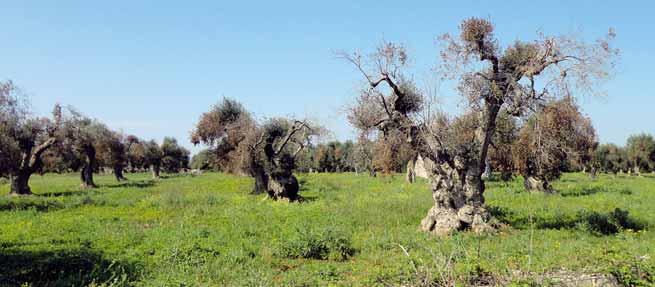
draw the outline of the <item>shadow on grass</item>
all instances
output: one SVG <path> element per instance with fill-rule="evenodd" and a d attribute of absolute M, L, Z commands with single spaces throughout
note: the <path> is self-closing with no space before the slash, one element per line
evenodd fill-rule
<path fill-rule="evenodd" d="M 23 198 L 7 196 L 5 197 L 0 197 L 0 211 L 19 210 L 24 210 L 33 209 L 40 212 L 44 212 L 57 210 L 65 207 L 61 202 L 56 201 L 52 201 L 45 198 L 35 197 L 21 197 Z"/>
<path fill-rule="evenodd" d="M 75 190 L 69 190 L 58 192 L 50 192 L 38 194 L 36 194 L 37 196 L 46 197 L 61 197 L 76 196 L 87 195 L 93 191 L 93 189 L 77 189 Z"/>
<path fill-rule="evenodd" d="M 117 285 L 127 285 L 138 278 L 141 269 L 137 265 L 124 262 L 107 259 L 100 253 L 87 249 L 55 251 L 38 251 L 6 250 L 0 249 L 0 286 L 20 286 L 26 283 L 30 286 L 86 286 L 92 283 L 103 283 L 111 281 Z"/>
<path fill-rule="evenodd" d="M 610 187 L 602 186 L 586 186 L 588 187 L 583 187 L 579 189 L 561 190 L 559 194 L 563 197 L 570 197 L 587 196 L 599 193 L 614 193 L 614 192 L 627 195 L 631 195 L 632 191 L 628 188 L 616 189 Z"/>
<path fill-rule="evenodd" d="M 525 214 L 520 215 L 505 208 L 492 206 L 488 208 L 492 216 L 501 222 L 518 229 L 528 229 L 532 227 L 539 229 L 577 229 L 587 231 L 593 234 L 600 235 L 610 235 L 618 233 L 624 230 L 629 230 L 638 231 L 646 228 L 646 224 L 630 216 L 628 211 L 617 208 L 613 211 L 608 213 L 601 213 L 594 211 L 580 210 L 574 214 L 561 214 L 563 213 L 547 214 L 542 213 L 534 214 L 531 219 L 530 216 Z"/>
<path fill-rule="evenodd" d="M 151 187 L 155 185 L 155 181 L 153 180 L 141 180 L 139 181 L 128 181 L 115 184 L 106 185 L 103 187 L 112 188 L 146 188 Z"/>

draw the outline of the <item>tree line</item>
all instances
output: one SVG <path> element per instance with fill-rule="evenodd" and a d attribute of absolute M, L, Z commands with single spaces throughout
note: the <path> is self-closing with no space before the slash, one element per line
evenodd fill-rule
<path fill-rule="evenodd" d="M 153 177 L 158 178 L 161 169 L 167 172 L 177 172 L 188 167 L 189 161 L 189 151 L 179 145 L 174 138 L 165 138 L 161 145 L 152 140 L 148 141 L 110 129 L 103 123 L 81 113 L 74 108 L 55 105 L 51 117 L 38 117 L 33 115 L 25 94 L 11 81 L 0 82 L 0 176 L 9 178 L 11 195 L 30 195 L 29 179 L 34 173 L 57 172 L 80 172 L 81 188 L 97 188 L 93 178 L 94 172 L 112 172 L 118 182 L 128 179 L 124 175 L 125 168 L 132 172 L 152 169 Z"/>

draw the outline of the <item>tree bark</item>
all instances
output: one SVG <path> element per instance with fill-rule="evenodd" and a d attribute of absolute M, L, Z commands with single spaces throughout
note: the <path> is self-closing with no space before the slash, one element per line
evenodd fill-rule
<path fill-rule="evenodd" d="M 96 166 L 96 156 L 95 158 L 96 153 L 95 148 L 91 147 L 85 147 L 84 152 L 86 158 L 82 169 L 80 177 L 81 181 L 81 188 L 94 188 L 98 186 L 94 183 L 93 174 L 94 167 Z"/>
<path fill-rule="evenodd" d="M 299 199 L 299 185 L 297 180 L 295 176 L 291 174 L 283 174 L 281 175 L 275 175 L 271 176 L 268 180 L 268 188 L 267 190 L 270 197 L 277 200 L 282 200 L 295 201 Z"/>
<path fill-rule="evenodd" d="M 409 183 L 414 183 L 416 179 L 414 178 L 416 177 L 415 170 L 416 161 L 415 159 L 411 159 L 407 164 L 406 181 Z"/>
<path fill-rule="evenodd" d="M 427 171 L 431 183 L 434 205 L 428 212 L 427 216 L 422 220 L 420 227 L 423 231 L 439 235 L 447 235 L 457 231 L 470 229 L 477 233 L 492 229 L 489 223 L 491 217 L 484 205 L 484 198 L 485 184 L 482 176 L 486 167 L 488 149 L 496 127 L 496 120 L 500 107 L 500 103 L 486 101 L 484 123 L 477 138 L 480 143 L 480 148 L 475 160 L 464 162 L 457 157 L 451 161 L 441 160 L 427 156 L 423 156 L 424 160 L 429 159 L 433 162 Z M 432 150 L 438 151 L 440 149 L 432 144 Z"/>
<path fill-rule="evenodd" d="M 56 138 L 50 138 L 36 147 L 30 145 L 22 152 L 21 161 L 18 171 L 14 174 L 10 176 L 10 195 L 28 195 L 32 194 L 29 184 L 29 179 L 31 176 L 38 168 L 41 163 L 41 155 L 56 142 Z"/>
<path fill-rule="evenodd" d="M 492 173 L 491 166 L 488 159 L 487 161 L 486 159 L 485 164 L 485 169 L 482 175 L 482 179 L 485 180 L 486 180 L 490 178 Z"/>
<path fill-rule="evenodd" d="M 427 216 L 423 219 L 420 226 L 421 230 L 438 235 L 447 235 L 457 231 L 470 229 L 476 232 L 480 232 L 490 229 L 488 222 L 490 220 L 490 216 L 484 205 L 484 198 L 482 195 L 484 191 L 484 184 L 480 177 L 479 167 L 474 166 L 466 171 L 454 169 L 447 164 L 440 164 L 435 163 L 430 171 L 428 171 L 433 195 L 434 205 L 428 212 Z"/>
<path fill-rule="evenodd" d="M 160 177 L 160 165 L 153 164 L 150 169 L 151 169 L 153 179 L 159 179 Z"/>
<path fill-rule="evenodd" d="M 28 184 L 30 177 L 32 173 L 22 171 L 24 172 L 19 172 L 15 175 L 10 176 L 10 195 L 31 195 L 32 193 L 30 188 Z"/>
<path fill-rule="evenodd" d="M 255 181 L 252 192 L 252 194 L 262 194 L 267 192 L 268 188 L 268 177 L 262 167 L 256 167 L 251 171 L 251 175 L 254 177 Z"/>
<path fill-rule="evenodd" d="M 528 176 L 524 176 L 524 186 L 526 190 L 531 192 L 535 192 L 554 193 L 555 191 L 547 180 L 533 176 L 527 175 Z"/>
<path fill-rule="evenodd" d="M 119 164 L 113 166 L 114 173 L 115 177 L 118 182 L 123 181 L 128 179 L 124 177 L 123 172 L 123 166 Z"/>

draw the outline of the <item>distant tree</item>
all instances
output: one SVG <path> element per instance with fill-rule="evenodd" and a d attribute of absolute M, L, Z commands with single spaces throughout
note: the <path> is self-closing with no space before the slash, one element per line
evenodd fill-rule
<path fill-rule="evenodd" d="M 410 144 L 407 141 L 406 135 L 399 131 L 389 130 L 385 136 L 378 137 L 378 138 L 374 146 L 373 161 L 373 165 L 375 169 L 380 171 L 384 174 L 391 174 L 397 172 L 402 172 L 408 162 L 415 158 L 417 155 Z"/>
<path fill-rule="evenodd" d="M 132 142 L 127 149 L 127 156 L 128 164 L 130 168 L 131 172 L 141 171 L 145 170 L 149 168 L 146 157 L 146 144 L 148 143 L 136 137 L 132 138 Z"/>
<path fill-rule="evenodd" d="M 339 166 L 339 170 L 343 172 L 351 172 L 355 171 L 355 144 L 351 140 L 347 140 L 339 145 L 336 151 Z"/>
<path fill-rule="evenodd" d="M 633 170 L 634 174 L 639 175 L 641 171 L 652 171 L 655 166 L 655 141 L 651 135 L 643 133 L 631 136 L 627 139 L 626 149 L 629 166 Z"/>
<path fill-rule="evenodd" d="M 359 139 L 355 145 L 353 154 L 354 160 L 354 168 L 356 173 L 363 172 L 368 172 L 370 176 L 376 176 L 375 169 L 373 163 L 374 143 L 365 135 L 360 135 Z"/>
<path fill-rule="evenodd" d="M 466 112 L 464 117 L 451 118 L 426 112 L 422 93 L 404 72 L 408 63 L 408 55 L 402 46 L 391 43 L 383 43 L 371 57 L 364 58 L 359 53 L 341 55 L 360 71 L 365 81 L 365 85 L 349 113 L 349 122 L 363 133 L 376 131 L 384 137 L 394 130 L 404 133 L 418 154 L 434 163 L 430 175 L 434 204 L 420 225 L 424 231 L 441 234 L 469 228 L 476 230 L 488 229 L 490 216 L 484 205 L 484 183 L 482 176 L 486 166 L 489 147 L 495 133 L 498 114 L 503 109 L 516 116 L 525 115 L 529 110 L 545 100 L 569 95 L 576 90 L 592 91 L 596 83 L 606 77 L 617 53 L 608 43 L 615 34 L 611 31 L 607 37 L 589 45 L 570 37 L 546 37 L 542 35 L 535 41 L 517 41 L 502 49 L 495 37 L 493 24 L 486 19 L 472 18 L 461 23 L 459 39 L 446 34 L 439 39 L 445 44 L 441 54 L 443 62 L 441 73 L 444 78 L 458 80 L 460 93 L 466 101 Z M 470 126 L 478 127 L 473 133 L 474 137 L 456 136 L 468 131 L 460 128 Z M 480 116 L 469 119 L 468 114 L 476 114 Z M 429 115 L 421 117 L 421 112 Z"/>
<path fill-rule="evenodd" d="M 328 144 L 318 145 L 316 148 L 314 159 L 315 161 L 314 165 L 318 171 L 323 172 L 331 172 L 335 171 L 336 164 L 335 157 L 334 149 L 335 147 L 333 142 L 332 144 Z"/>
<path fill-rule="evenodd" d="M 10 194 L 17 195 L 28 195 L 32 193 L 29 184 L 30 175 L 42 168 L 42 155 L 59 140 L 58 130 L 61 117 L 61 109 L 56 105 L 53 114 L 53 120 L 35 117 L 30 114 L 24 94 L 10 81 L 0 82 L 0 176 L 9 177 L 10 181 Z"/>
<path fill-rule="evenodd" d="M 169 137 L 165 137 L 163 141 L 161 146 L 162 158 L 162 166 L 164 170 L 169 173 L 178 173 L 180 169 L 184 169 L 188 168 L 189 164 L 189 157 L 190 153 L 187 149 L 183 147 L 178 144 L 176 139 Z"/>
<path fill-rule="evenodd" d="M 104 137 L 98 139 L 97 150 L 98 148 L 98 157 L 103 166 L 111 168 L 117 181 L 127 180 L 123 173 L 124 168 L 128 161 L 127 151 L 129 147 L 125 145 L 130 143 L 122 134 L 107 130 L 103 135 Z"/>
<path fill-rule="evenodd" d="M 318 150 L 320 146 L 313 145 L 309 145 L 299 153 L 296 158 L 296 170 L 299 172 L 314 172 L 318 171 L 316 163 L 316 157 Z"/>
<path fill-rule="evenodd" d="M 218 165 L 224 167 L 233 167 L 230 169 L 245 171 L 255 179 L 253 193 L 261 193 L 265 192 L 272 198 L 277 199 L 298 200 L 298 183 L 292 172 L 295 168 L 295 159 L 306 146 L 310 145 L 311 136 L 316 136 L 321 129 L 316 127 L 312 128 L 307 122 L 303 121 L 274 118 L 259 124 L 254 120 L 241 104 L 234 100 L 224 98 L 220 103 L 212 107 L 210 111 L 202 115 L 192 134 L 192 142 L 196 144 L 203 143 L 209 145 L 215 152 Z"/>
<path fill-rule="evenodd" d="M 299 189 L 298 183 L 296 177 L 292 174 L 295 167 L 295 160 L 297 156 L 305 147 L 311 143 L 311 138 L 318 135 L 319 128 L 312 127 L 310 124 L 304 121 L 283 119 L 284 118 L 274 118 L 265 122 L 256 130 L 253 138 L 258 139 L 249 143 L 248 147 L 250 151 L 249 156 L 249 169 L 254 176 L 256 182 L 256 186 L 265 187 L 265 190 L 271 198 L 294 201 L 300 198 L 298 193 Z"/>
<path fill-rule="evenodd" d="M 550 182 L 560 177 L 562 172 L 566 170 L 568 160 L 572 158 L 590 158 L 590 154 L 597 142 L 595 132 L 590 120 L 582 115 L 572 98 L 565 98 L 560 100 L 551 102 L 546 105 L 537 113 L 531 116 L 520 130 L 517 142 L 514 146 L 513 155 L 517 170 L 523 175 L 525 188 L 529 190 L 535 190 L 547 192 L 553 192 Z"/>
<path fill-rule="evenodd" d="M 191 169 L 200 170 L 210 170 L 214 169 L 214 167 L 213 163 L 215 159 L 213 154 L 211 150 L 209 149 L 203 149 L 192 157 L 191 160 L 190 165 Z"/>
<path fill-rule="evenodd" d="M 601 144 L 596 148 L 593 159 L 594 164 L 601 172 L 617 174 L 619 172 L 626 169 L 626 164 L 627 160 L 626 158 L 625 151 L 620 147 L 613 144 Z"/>
<path fill-rule="evenodd" d="M 67 112 L 63 121 L 63 129 L 64 137 L 63 148 L 74 152 L 81 163 L 81 169 L 80 176 L 82 188 L 94 188 L 98 186 L 94 183 L 93 172 L 100 167 L 98 155 L 107 154 L 104 158 L 114 159 L 110 152 L 108 142 L 113 141 L 110 139 L 116 135 L 103 124 L 97 120 L 86 116 L 80 113 L 72 107 L 68 107 Z"/>
<path fill-rule="evenodd" d="M 143 158 L 144 162 L 143 163 L 145 167 L 149 167 L 152 173 L 152 177 L 155 179 L 159 179 L 163 159 L 164 155 L 160 147 L 155 140 L 149 140 L 151 141 L 142 142 L 143 150 Z"/>
<path fill-rule="evenodd" d="M 202 143 L 208 145 L 214 156 L 214 163 L 219 170 L 232 173 L 250 173 L 247 169 L 248 164 L 246 160 L 248 152 L 245 141 L 249 133 L 253 133 L 256 128 L 255 120 L 252 117 L 240 103 L 230 98 L 223 98 L 219 103 L 211 107 L 210 111 L 203 114 L 192 133 L 191 140 L 194 145 Z"/>
<path fill-rule="evenodd" d="M 514 171 L 514 167 L 512 155 L 512 147 L 515 143 L 518 137 L 518 125 L 515 117 L 514 117 L 505 111 L 501 111 L 497 117 L 496 131 L 490 144 L 489 153 L 489 165 L 492 170 L 500 172 L 502 181 L 507 181 L 512 178 Z"/>

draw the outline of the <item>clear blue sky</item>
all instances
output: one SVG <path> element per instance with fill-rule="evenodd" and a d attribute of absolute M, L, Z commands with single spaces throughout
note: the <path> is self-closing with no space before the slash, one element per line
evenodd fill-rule
<path fill-rule="evenodd" d="M 344 118 L 343 106 L 351 100 L 360 77 L 349 65 L 334 57 L 334 51 L 360 49 L 367 52 L 383 39 L 404 43 L 410 50 L 417 79 L 427 78 L 437 62 L 436 36 L 448 32 L 455 32 L 461 20 L 473 16 L 489 17 L 497 26 L 497 35 L 505 44 L 517 39 L 532 39 L 539 29 L 549 34 L 578 33 L 588 40 L 602 36 L 611 25 L 618 33 L 616 46 L 622 50 L 622 59 L 615 78 L 604 87 L 609 96 L 602 98 L 584 98 L 580 102 L 585 112 L 591 116 L 602 141 L 623 144 L 628 134 L 655 131 L 652 119 L 655 96 L 652 82 L 655 50 L 653 15 L 655 4 L 651 1 L 555 1 L 539 2 L 533 7 L 524 1 L 427 1 L 408 3 L 401 1 L 2 1 L 0 2 L 0 79 L 12 79 L 29 94 L 37 114 L 46 115 L 55 103 L 70 104 L 116 129 L 142 137 L 160 140 L 165 136 L 175 136 L 182 143 L 196 151 L 188 141 L 189 131 L 202 113 L 223 96 L 236 97 L 260 118 L 290 115 L 320 120 L 340 139 L 352 138 L 354 134 Z M 455 108 L 457 101 L 454 91 L 442 87 L 440 91 L 447 109 Z"/>

